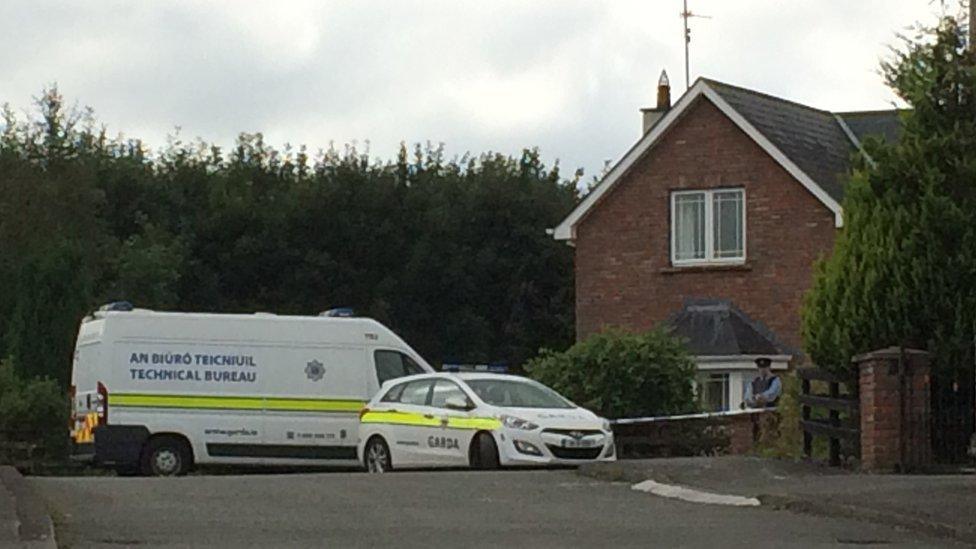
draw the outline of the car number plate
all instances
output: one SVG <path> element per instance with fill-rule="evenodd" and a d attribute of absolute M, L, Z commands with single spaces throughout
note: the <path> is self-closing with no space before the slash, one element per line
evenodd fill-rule
<path fill-rule="evenodd" d="M 591 440 L 583 439 L 563 438 L 561 446 L 565 448 L 588 448 L 594 446 L 595 441 Z"/>

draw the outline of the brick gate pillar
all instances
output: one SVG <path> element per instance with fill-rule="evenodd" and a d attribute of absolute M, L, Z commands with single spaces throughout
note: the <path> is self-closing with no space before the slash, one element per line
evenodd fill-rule
<path fill-rule="evenodd" d="M 861 449 L 861 468 L 866 471 L 883 472 L 887 471 L 908 472 L 924 467 L 932 462 L 930 431 L 930 390 L 929 386 L 930 356 L 924 351 L 892 347 L 857 356 L 853 360 L 859 371 Z"/>

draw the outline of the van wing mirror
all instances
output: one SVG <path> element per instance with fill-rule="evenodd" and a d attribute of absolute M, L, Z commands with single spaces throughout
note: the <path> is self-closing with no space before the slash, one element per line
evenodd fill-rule
<path fill-rule="evenodd" d="M 472 409 L 473 405 L 465 398 L 457 396 L 451 396 L 446 398 L 445 403 L 446 408 L 454 410 L 467 411 Z"/>

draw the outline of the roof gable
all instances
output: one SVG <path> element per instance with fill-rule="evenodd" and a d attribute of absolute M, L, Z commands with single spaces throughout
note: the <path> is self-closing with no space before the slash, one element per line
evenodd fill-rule
<path fill-rule="evenodd" d="M 556 240 L 573 240 L 578 224 L 666 132 L 697 100 L 708 99 L 835 215 L 836 227 L 842 226 L 843 178 L 849 173 L 851 155 L 859 148 L 861 136 L 882 130 L 886 138 L 897 133 L 897 111 L 877 111 L 870 116 L 865 113 L 844 113 L 844 117 L 764 94 L 711 80 L 700 78 L 680 99 L 613 167 L 600 182 L 552 232 Z M 852 119 L 854 126 L 847 125 Z"/>
<path fill-rule="evenodd" d="M 869 136 L 881 137 L 889 144 L 897 143 L 902 135 L 901 114 L 905 111 L 897 110 L 882 110 L 880 111 L 865 111 L 836 113 L 851 131 L 857 140 L 862 141 Z"/>

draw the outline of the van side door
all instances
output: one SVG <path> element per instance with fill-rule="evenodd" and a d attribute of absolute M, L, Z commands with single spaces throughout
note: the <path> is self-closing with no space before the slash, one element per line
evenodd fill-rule
<path fill-rule="evenodd" d="M 359 412 L 368 396 L 362 393 L 366 385 L 368 363 L 363 360 L 363 347 L 337 346 L 297 347 L 281 351 L 274 371 L 268 376 L 265 401 L 265 439 L 263 453 L 275 463 L 286 464 L 344 462 L 355 461 L 359 426 Z"/>

